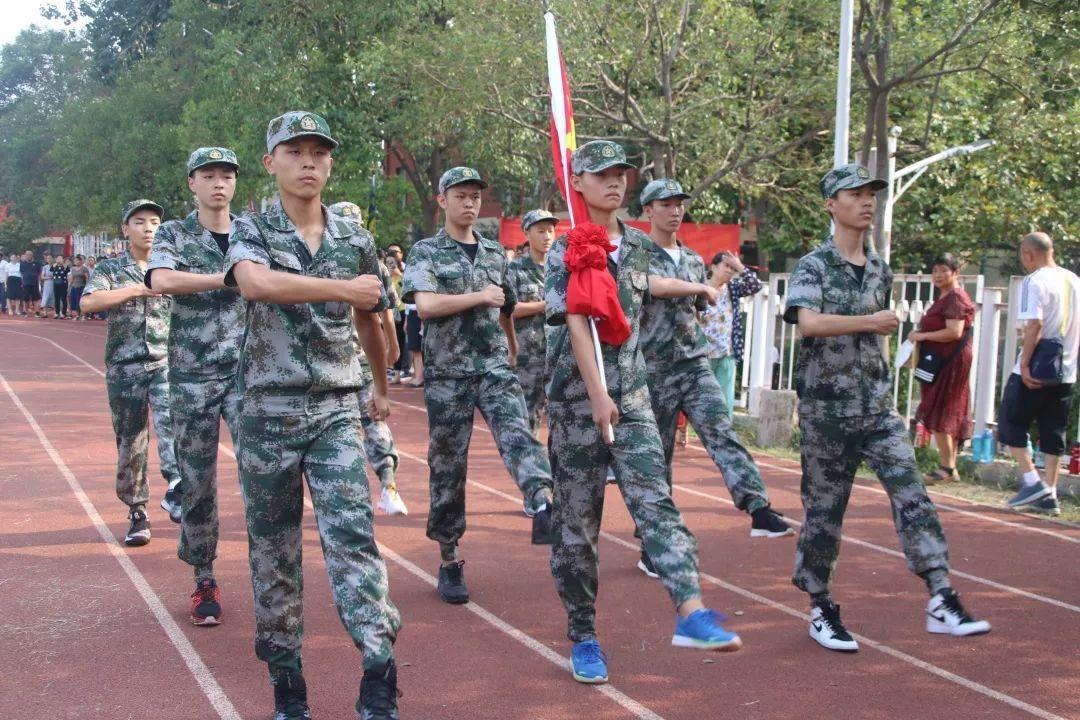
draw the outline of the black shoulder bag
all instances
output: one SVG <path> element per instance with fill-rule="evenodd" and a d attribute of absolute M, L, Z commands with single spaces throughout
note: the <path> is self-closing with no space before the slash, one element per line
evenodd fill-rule
<path fill-rule="evenodd" d="M 933 384 L 944 368 L 967 346 L 972 334 L 972 328 L 968 328 L 965 332 L 962 340 L 952 352 L 946 355 L 935 349 L 924 349 L 920 343 L 918 362 L 913 372 L 916 379 L 927 385 Z"/>

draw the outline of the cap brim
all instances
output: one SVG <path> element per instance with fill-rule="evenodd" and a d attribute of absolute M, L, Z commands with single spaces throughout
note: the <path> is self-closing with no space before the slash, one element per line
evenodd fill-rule
<path fill-rule="evenodd" d="M 446 190 L 459 185 L 468 184 L 480 185 L 481 189 L 485 189 L 489 186 L 486 182 L 478 178 L 467 178 L 459 181 L 448 184 L 440 191 L 440 194 L 444 194 Z"/>
<path fill-rule="evenodd" d="M 143 209 L 151 209 L 157 212 L 159 218 L 163 218 L 164 214 L 164 209 L 158 204 L 150 202 L 141 204 L 133 208 L 125 214 L 121 222 L 124 223 L 133 215 Z"/>
<path fill-rule="evenodd" d="M 833 197 L 842 190 L 855 190 L 870 185 L 876 191 L 884 189 L 888 186 L 887 182 L 880 179 L 872 178 L 861 182 L 856 182 L 852 184 L 837 188 L 833 192 L 829 197 Z"/>
<path fill-rule="evenodd" d="M 664 200 L 674 198 L 687 199 L 691 199 L 691 195 L 684 192 L 676 192 L 678 193 L 660 194 L 650 199 L 644 204 L 648 204 L 648 202 L 659 200 Z"/>
<path fill-rule="evenodd" d="M 196 165 L 190 168 L 188 173 L 189 175 L 198 169 L 212 165 L 226 165 L 231 167 L 238 171 L 239 169 L 239 164 L 228 160 L 221 159 L 217 160 L 211 160 Z"/>
<path fill-rule="evenodd" d="M 636 166 L 628 162 L 614 159 L 595 167 L 583 170 L 583 172 L 590 172 L 597 173 L 613 167 L 625 167 L 629 169 L 635 169 Z"/>
<path fill-rule="evenodd" d="M 329 135 L 317 132 L 302 132 L 280 140 L 272 146 L 268 148 L 268 153 L 272 153 L 277 146 L 283 143 L 288 142 L 305 137 L 316 137 L 325 141 L 334 149 L 338 148 L 340 143 Z"/>
<path fill-rule="evenodd" d="M 540 218 L 531 222 L 527 224 L 523 224 L 522 227 L 523 230 L 527 230 L 533 226 L 540 223 L 545 222 L 551 222 L 555 226 L 557 226 L 559 222 L 559 218 L 555 217 L 551 217 L 549 218 Z"/>

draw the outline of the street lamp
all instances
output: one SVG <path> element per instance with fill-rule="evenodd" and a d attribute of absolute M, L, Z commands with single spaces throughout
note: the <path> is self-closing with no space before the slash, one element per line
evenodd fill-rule
<path fill-rule="evenodd" d="M 895 169 L 895 158 L 898 138 L 901 133 L 901 127 L 895 126 L 890 128 L 888 142 L 888 161 L 887 186 L 883 212 L 882 235 L 882 257 L 888 263 L 891 253 L 891 231 L 894 205 L 919 177 L 923 175 L 930 165 L 948 159 L 968 155 L 991 146 L 995 143 L 985 138 L 966 145 L 953 147 L 921 160 L 899 170 Z"/>

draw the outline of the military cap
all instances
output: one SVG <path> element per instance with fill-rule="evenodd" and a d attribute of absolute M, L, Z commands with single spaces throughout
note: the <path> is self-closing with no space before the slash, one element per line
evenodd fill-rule
<path fill-rule="evenodd" d="M 558 220 L 551 212 L 541 209 L 536 209 L 530 211 L 523 216 L 521 222 L 521 226 L 522 230 L 526 231 L 532 226 L 543 221 L 548 221 L 557 224 Z"/>
<path fill-rule="evenodd" d="M 332 137 L 330 129 L 325 119 L 317 114 L 305 111 L 290 111 L 271 120 L 267 127 L 266 139 L 267 153 L 271 153 L 278 144 L 301 137 L 312 136 L 322 138 L 334 149 L 340 144 Z"/>
<path fill-rule="evenodd" d="M 329 206 L 328 210 L 332 213 L 346 218 L 353 219 L 358 223 L 362 223 L 362 215 L 360 207 L 354 203 L 347 201 L 342 201 Z"/>
<path fill-rule="evenodd" d="M 148 199 L 140 198 L 129 202 L 124 205 L 122 212 L 122 224 L 126 224 L 127 220 L 136 212 L 143 209 L 150 209 L 154 211 L 158 214 L 159 218 L 163 218 L 164 212 L 163 208 L 156 203 Z"/>
<path fill-rule="evenodd" d="M 669 179 L 658 179 L 652 181 L 646 185 L 640 195 L 640 204 L 644 207 L 653 201 L 674 198 L 689 199 L 691 196 L 683 190 L 680 184 L 676 181 Z"/>
<path fill-rule="evenodd" d="M 821 179 L 819 186 L 823 197 L 828 198 L 834 197 L 839 190 L 848 189 L 855 189 L 870 184 L 876 190 L 881 190 L 887 186 L 887 181 L 875 178 L 865 166 L 855 163 L 849 163 L 831 170 Z"/>
<path fill-rule="evenodd" d="M 238 171 L 239 165 L 235 152 L 229 149 L 222 147 L 201 147 L 190 154 L 187 163 L 187 172 L 189 177 L 198 168 L 214 164 L 222 164 L 229 165 Z"/>
<path fill-rule="evenodd" d="M 625 151 L 621 145 L 612 141 L 604 140 L 595 140 L 584 144 L 574 151 L 571 158 L 572 170 L 574 174 L 580 174 L 584 172 L 600 172 L 611 167 L 620 166 L 630 168 L 635 167 L 627 161 Z"/>
<path fill-rule="evenodd" d="M 439 194 L 443 195 L 447 189 L 456 185 L 468 183 L 478 184 L 481 188 L 485 188 L 489 185 L 483 181 L 479 172 L 474 169 L 469 167 L 460 166 L 449 169 L 441 176 L 438 184 Z"/>

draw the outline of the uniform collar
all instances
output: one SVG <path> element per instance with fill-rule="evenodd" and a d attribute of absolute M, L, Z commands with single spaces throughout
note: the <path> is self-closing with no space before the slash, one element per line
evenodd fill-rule
<path fill-rule="evenodd" d="M 827 264 L 835 266 L 845 266 L 847 262 L 840 253 L 835 243 L 833 235 L 829 235 L 818 249 L 821 254 L 823 259 Z M 867 259 L 867 266 L 880 266 L 882 262 L 880 255 L 876 252 L 870 242 L 864 241 L 864 253 Z"/>
<path fill-rule="evenodd" d="M 329 213 L 326 205 L 321 205 L 325 231 L 335 238 L 340 239 L 355 234 L 349 222 Z M 276 230 L 286 233 L 297 233 L 296 228 L 281 205 L 279 198 L 265 214 L 267 222 Z"/>
<path fill-rule="evenodd" d="M 117 258 L 118 264 L 122 267 L 137 266 L 138 264 L 130 253 L 130 252 L 126 250 Z"/>
<path fill-rule="evenodd" d="M 459 243 L 446 233 L 445 227 L 441 227 L 435 234 L 434 239 L 437 246 L 441 248 L 450 248 L 455 247 Z M 483 236 L 474 229 L 472 234 L 477 243 L 488 250 L 497 250 L 501 247 L 498 243 Z"/>
<path fill-rule="evenodd" d="M 204 232 L 209 232 L 206 228 L 199 223 L 197 210 L 193 210 L 181 223 L 182 228 L 189 233 L 198 235 Z M 230 212 L 230 219 L 235 220 L 236 216 Z"/>

